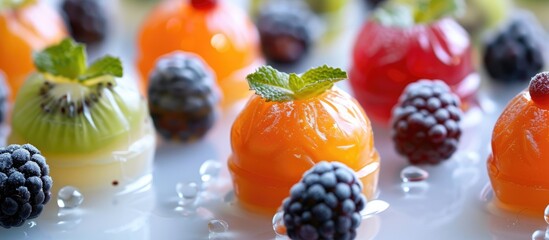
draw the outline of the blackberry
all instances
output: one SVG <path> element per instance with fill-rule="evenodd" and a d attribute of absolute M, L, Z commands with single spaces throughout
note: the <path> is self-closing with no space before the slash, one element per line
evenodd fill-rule
<path fill-rule="evenodd" d="M 367 6 L 369 9 L 373 9 L 378 8 L 376 7 L 386 1 L 384 0 L 365 0 L 365 2 Z"/>
<path fill-rule="evenodd" d="M 20 226 L 28 219 L 36 218 L 41 212 L 44 206 L 51 199 L 51 188 L 53 183 L 49 173 L 49 167 L 38 149 L 29 144 L 19 145 L 13 144 L 6 147 L 0 147 L 0 226 L 7 228 L 16 227 Z"/>
<path fill-rule="evenodd" d="M 62 4 L 62 9 L 71 35 L 76 41 L 91 45 L 100 43 L 105 39 L 107 32 L 107 18 L 105 10 L 96 0 L 64 0 Z"/>
<path fill-rule="evenodd" d="M 359 212 L 365 207 L 366 199 L 362 192 L 363 185 L 351 169 L 339 162 L 320 162 L 304 174 L 302 180 L 293 186 L 290 192 L 290 196 L 284 200 L 283 204 L 284 214 L 284 223 L 286 227 L 288 236 L 292 239 L 301 239 L 305 240 L 322 239 L 354 239 L 356 236 L 356 228 L 360 225 L 362 218 Z"/>
<path fill-rule="evenodd" d="M 218 89 L 211 69 L 198 56 L 180 52 L 177 52 L 163 57 L 157 63 L 150 77 L 148 91 L 149 101 L 148 103 L 152 119 L 157 130 L 160 135 L 167 139 L 180 140 L 184 142 L 195 140 L 203 137 L 206 133 L 213 125 L 218 116 L 217 105 L 220 99 L 220 94 Z"/>
<path fill-rule="evenodd" d="M 295 63 L 304 57 L 310 49 L 313 41 L 312 37 L 313 33 L 312 25 L 313 15 L 311 11 L 304 5 L 296 1 L 271 1 L 263 5 L 257 20 L 257 25 L 261 41 L 261 48 L 264 55 L 268 61 L 275 63 Z"/>
<path fill-rule="evenodd" d="M 525 82 L 544 68 L 544 60 L 540 44 L 536 39 L 525 20 L 519 19 L 515 19 L 511 24 L 504 29 L 493 39 L 487 43 L 484 55 L 484 61 L 485 67 L 488 73 L 494 80 L 504 82 Z"/>
<path fill-rule="evenodd" d="M 437 80 L 433 81 L 429 80 L 421 80 L 407 86 L 398 103 L 393 112 L 392 119 L 392 136 L 397 152 L 407 157 L 412 164 L 437 164 L 444 160 L 450 158 L 457 148 L 461 133 L 461 129 L 459 123 L 462 115 L 459 99 L 444 82 Z"/>

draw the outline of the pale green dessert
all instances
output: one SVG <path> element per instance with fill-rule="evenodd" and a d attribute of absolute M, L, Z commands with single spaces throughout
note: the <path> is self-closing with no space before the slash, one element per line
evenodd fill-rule
<path fill-rule="evenodd" d="M 137 188 L 150 183 L 155 145 L 155 135 L 145 99 L 140 94 L 136 88 L 121 80 L 123 70 L 119 59 L 109 56 L 97 60 L 88 67 L 84 47 L 69 40 L 64 40 L 58 45 L 50 47 L 34 55 L 34 61 L 38 72 L 31 75 L 20 89 L 15 102 L 12 115 L 12 130 L 8 139 L 9 143 L 30 143 L 40 149 L 47 158 L 51 169 L 51 175 L 58 188 L 69 185 L 79 188 L 84 192 L 110 190 L 117 192 L 128 191 L 128 188 Z"/>

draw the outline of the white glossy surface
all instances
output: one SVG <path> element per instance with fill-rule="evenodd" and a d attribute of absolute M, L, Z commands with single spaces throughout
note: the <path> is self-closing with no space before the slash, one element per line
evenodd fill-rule
<path fill-rule="evenodd" d="M 155 158 L 153 187 L 137 194 L 118 196 L 86 196 L 83 205 L 76 209 L 59 211 L 54 199 L 49 203 L 48 208 L 40 217 L 20 228 L 0 229 L 0 239 L 188 239 L 209 239 L 208 222 L 213 219 L 225 220 L 229 225 L 228 232 L 217 234 L 218 239 L 277 239 L 271 224 L 272 216 L 261 216 L 241 209 L 231 194 L 231 184 L 226 165 L 227 158 L 230 152 L 229 135 L 231 124 L 243 102 L 224 111 L 222 117 L 202 141 L 186 145 L 159 141 Z M 469 119 L 472 123 L 467 125 L 459 151 L 452 159 L 438 166 L 422 167 L 429 172 L 429 178 L 422 184 L 402 184 L 399 171 L 407 165 L 406 161 L 395 153 L 386 128 L 374 125 L 376 146 L 381 156 L 380 190 L 379 198 L 391 204 L 388 209 L 376 216 L 365 219 L 359 229 L 359 239 L 530 239 L 536 230 L 545 230 L 547 226 L 541 212 L 539 218 L 534 219 L 514 214 L 504 213 L 492 207 L 487 199 L 490 194 L 482 191 L 488 182 L 485 163 L 489 148 L 489 140 L 493 123 L 508 100 L 525 86 L 494 86 L 485 80 L 480 103 L 486 113 L 473 114 Z M 302 64 L 301 68 L 325 64 L 347 68 L 353 39 L 360 20 L 349 24 L 346 32 L 332 44 L 318 47 L 310 60 Z M 222 167 L 218 177 L 210 180 L 198 197 L 194 205 L 181 208 L 176 190 L 177 183 L 201 182 L 199 171 L 201 164 L 208 159 L 219 161 Z M 104 49 L 113 49 L 113 54 L 122 53 L 126 58 L 126 69 L 131 69 L 131 44 L 125 46 L 123 41 L 114 41 L 106 45 Z M 129 1 L 121 1 L 118 7 L 123 8 Z M 119 39 L 130 39 L 127 34 Z M 349 89 L 345 82 L 340 87 Z M 357 5 L 354 11 L 361 11 Z"/>

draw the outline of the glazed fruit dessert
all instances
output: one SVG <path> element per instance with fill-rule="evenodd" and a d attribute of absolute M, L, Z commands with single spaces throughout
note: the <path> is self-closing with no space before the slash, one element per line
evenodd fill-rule
<path fill-rule="evenodd" d="M 515 82 L 526 81 L 532 76 L 541 71 L 544 66 L 544 59 L 542 53 L 542 45 L 534 35 L 534 33 L 523 19 L 515 19 L 505 28 L 501 32 L 497 34 L 495 38 L 488 42 L 484 54 L 484 64 L 487 72 L 494 80 L 504 82 Z"/>
<path fill-rule="evenodd" d="M 0 43 L 0 68 L 4 73 L 11 90 L 10 100 L 14 100 L 19 89 L 27 77 L 34 69 L 32 59 L 32 53 L 45 47 L 51 44 L 57 43 L 63 39 L 67 34 L 61 17 L 44 2 L 31 0 L 19 1 L 12 0 L 0 2 Z"/>
<path fill-rule="evenodd" d="M 367 21 L 359 34 L 354 47 L 352 66 L 350 72 L 350 82 L 356 97 L 372 119 L 382 123 L 388 123 L 391 115 L 391 111 L 397 102 L 400 95 L 408 84 L 423 79 L 439 79 L 443 81 L 461 98 L 464 110 L 468 108 L 473 102 L 481 80 L 473 67 L 471 53 L 471 44 L 467 32 L 452 19 L 445 16 L 457 9 L 458 3 L 453 0 L 438 1 L 434 0 L 410 1 L 414 4 L 405 4 L 395 0 L 388 2 L 374 12 L 372 17 Z"/>
<path fill-rule="evenodd" d="M 213 125 L 219 114 L 218 106 L 220 98 L 220 93 L 215 82 L 215 79 L 211 69 L 207 66 L 201 58 L 196 55 L 182 52 L 177 52 L 166 56 L 161 57 L 152 73 L 149 81 L 148 96 L 148 101 L 152 119 L 156 129 L 159 134 L 166 139 L 187 142 L 196 140 L 202 138 Z"/>
<path fill-rule="evenodd" d="M 18 227 L 22 225 L 26 220 L 35 218 L 39 216 L 45 206 L 51 198 L 52 179 L 49 175 L 49 168 L 44 157 L 39 150 L 30 144 L 19 145 L 15 144 L 0 148 L 0 226 L 5 228 Z"/>
<path fill-rule="evenodd" d="M 324 66 L 312 69 L 300 75 L 280 72 L 265 65 L 247 77 L 251 89 L 255 90 L 256 94 L 252 96 L 233 124 L 231 131 L 231 140 L 232 154 L 229 158 L 228 165 L 232 178 L 236 196 L 242 206 L 255 211 L 273 214 L 288 193 L 292 185 L 299 181 L 304 172 L 317 163 L 326 159 L 339 161 L 347 165 L 356 172 L 364 187 L 363 192 L 368 198 L 373 198 L 376 190 L 379 170 L 379 156 L 373 145 L 373 135 L 370 122 L 363 110 L 351 96 L 334 86 L 334 82 L 346 79 L 348 75 L 339 69 Z"/>
<path fill-rule="evenodd" d="M 437 164 L 451 157 L 457 149 L 459 140 L 461 136 L 460 122 L 462 114 L 460 106 L 459 98 L 451 92 L 448 86 L 442 81 L 421 80 L 407 86 L 396 107 L 393 112 L 392 119 L 392 136 L 397 152 L 407 158 L 411 164 Z"/>
<path fill-rule="evenodd" d="M 155 134 L 149 115 L 145 99 L 141 96 L 134 85 L 119 78 L 123 75 L 121 61 L 111 56 L 102 57 L 88 66 L 84 47 L 67 39 L 56 45 L 52 46 L 34 55 L 34 61 L 38 72 L 31 75 L 22 87 L 13 107 L 12 120 L 12 130 L 7 142 L 19 144 L 28 142 L 39 148 L 51 167 L 51 175 L 58 187 L 70 185 L 79 188 L 84 193 L 111 189 L 115 192 L 123 191 L 138 184 L 149 184 L 155 145 Z"/>
<path fill-rule="evenodd" d="M 312 26 L 313 15 L 307 7 L 308 6 L 292 1 L 272 1 L 263 6 L 257 19 L 257 26 L 259 31 L 261 42 L 261 48 L 265 57 L 269 62 L 278 63 L 295 63 L 304 57 L 309 51 L 311 47 L 313 39 Z"/>
<path fill-rule="evenodd" d="M 215 73 L 224 97 L 224 102 L 230 103 L 246 97 L 249 93 L 245 78 L 246 74 L 256 69 L 262 61 L 260 55 L 258 31 L 246 14 L 236 7 L 231 5 L 229 1 L 207 0 L 173 0 L 162 2 L 145 21 L 139 36 L 137 65 L 144 82 L 144 86 L 147 86 L 147 79 L 159 57 L 177 50 L 194 53 L 202 57 Z"/>
<path fill-rule="evenodd" d="M 542 72 L 532 78 L 528 89 L 518 94 L 507 106 L 497 121 L 494 128 L 491 141 L 492 151 L 487 163 L 489 177 L 496 197 L 496 205 L 511 211 L 539 215 L 543 213 L 549 201 L 549 181 L 546 176 L 549 166 L 547 160 L 549 152 L 547 135 L 549 131 L 549 127 L 546 123 L 549 118 L 549 72 Z"/>
<path fill-rule="evenodd" d="M 71 35 L 76 41 L 91 45 L 100 43 L 105 39 L 107 32 L 107 18 L 105 10 L 96 0 L 66 0 L 62 2 L 62 9 Z"/>
<path fill-rule="evenodd" d="M 362 192 L 362 183 L 352 170 L 345 165 L 338 162 L 327 162 L 323 161 L 318 163 L 305 173 L 300 181 L 291 188 L 289 197 L 285 199 L 283 203 L 284 217 L 284 223 L 286 227 L 288 238 L 298 240 L 321 239 L 337 239 L 346 240 L 355 239 L 356 235 L 356 228 L 360 225 L 362 218 L 360 211 L 365 207 L 366 199 Z"/>

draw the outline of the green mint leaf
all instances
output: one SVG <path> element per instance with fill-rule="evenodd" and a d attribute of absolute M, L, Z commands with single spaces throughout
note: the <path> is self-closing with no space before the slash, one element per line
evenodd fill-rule
<path fill-rule="evenodd" d="M 432 22 L 438 20 L 447 16 L 451 16 L 459 14 L 463 11 L 465 5 L 464 0 L 393 0 L 388 2 L 376 10 L 373 16 L 375 20 L 387 26 L 409 27 L 415 24 L 423 24 Z"/>
<path fill-rule="evenodd" d="M 116 77 L 123 77 L 123 68 L 120 59 L 112 56 L 106 56 L 97 60 L 91 64 L 87 70 L 77 79 L 81 80 L 85 80 L 94 78 L 102 76 L 108 75 Z"/>
<path fill-rule="evenodd" d="M 295 95 L 296 99 L 304 99 L 316 96 L 321 94 L 327 90 L 333 87 L 334 83 L 348 78 L 346 72 L 338 68 L 333 68 L 325 65 L 307 71 L 300 77 L 304 80 L 305 85 L 296 91 Z"/>
<path fill-rule="evenodd" d="M 289 76 L 289 86 L 291 90 L 295 92 L 304 87 L 306 83 L 305 82 L 301 77 L 294 73 L 290 73 Z"/>
<path fill-rule="evenodd" d="M 277 101 L 281 102 L 286 101 L 290 101 L 294 99 L 294 92 L 290 89 L 289 82 L 289 75 L 285 73 L 277 71 L 277 70 L 269 66 L 261 66 L 255 73 L 249 74 L 246 78 L 249 84 L 250 88 L 256 92 L 260 96 L 268 101 Z"/>
<path fill-rule="evenodd" d="M 40 52 L 34 54 L 34 63 L 39 72 L 52 74 L 52 75 L 65 77 L 71 79 L 75 79 L 77 78 L 86 71 L 86 62 L 87 58 L 84 46 L 76 43 L 70 39 L 66 39 L 57 45 L 51 46 Z"/>
<path fill-rule="evenodd" d="M 321 94 L 332 87 L 334 83 L 342 80 L 347 79 L 347 74 L 339 68 L 333 68 L 325 65 L 317 68 L 311 69 L 306 72 L 301 76 L 294 73 L 287 74 L 280 72 L 273 68 L 268 66 L 261 67 L 255 72 L 246 76 L 251 89 L 256 91 L 256 93 L 268 101 L 276 101 L 280 102 L 312 98 Z"/>

